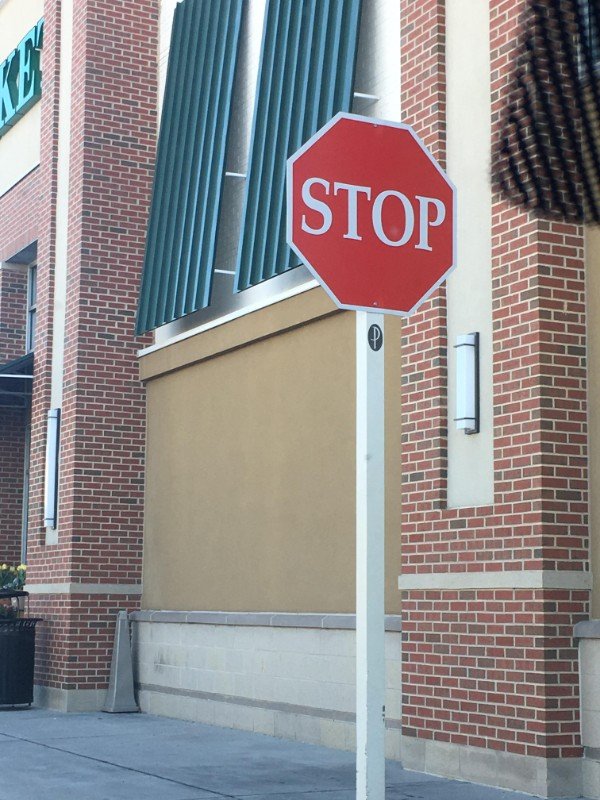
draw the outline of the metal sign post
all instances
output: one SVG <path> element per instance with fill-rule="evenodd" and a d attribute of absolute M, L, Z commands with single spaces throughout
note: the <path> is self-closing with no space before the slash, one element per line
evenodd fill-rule
<path fill-rule="evenodd" d="M 384 314 L 357 311 L 356 316 L 356 633 L 356 660 L 357 776 L 356 792 L 357 800 L 385 800 L 385 669 L 384 608 L 385 565 L 384 548 L 385 476 L 384 447 L 385 442 L 384 387 Z"/>
<path fill-rule="evenodd" d="M 357 409 L 356 438 L 356 634 L 357 800 L 385 800 L 385 711 L 384 522 L 385 488 L 384 447 L 384 313 L 410 316 L 453 271 L 456 261 L 456 195 L 452 183 L 412 129 L 404 124 L 339 112 L 288 159 L 288 244 L 321 284 L 339 308 L 356 311 Z"/>

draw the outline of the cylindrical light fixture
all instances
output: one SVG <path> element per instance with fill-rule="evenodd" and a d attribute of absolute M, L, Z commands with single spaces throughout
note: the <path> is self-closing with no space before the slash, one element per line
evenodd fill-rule
<path fill-rule="evenodd" d="M 45 477 L 44 510 L 44 523 L 47 528 L 56 528 L 57 522 L 58 484 L 59 460 L 60 428 L 60 409 L 52 409 L 48 411 L 47 426 Z"/>
<path fill-rule="evenodd" d="M 462 430 L 467 434 L 479 433 L 479 333 L 470 333 L 457 336 L 455 347 L 456 353 L 456 412 L 455 421 L 457 429 Z"/>

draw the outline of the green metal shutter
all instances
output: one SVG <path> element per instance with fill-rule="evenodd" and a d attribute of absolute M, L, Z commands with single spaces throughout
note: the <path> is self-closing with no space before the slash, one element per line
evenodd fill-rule
<path fill-rule="evenodd" d="M 286 244 L 286 217 L 285 186 L 287 158 L 294 152 L 338 111 L 350 111 L 352 102 L 355 66 L 362 0 L 269 0 L 266 15 L 249 162 L 245 202 L 237 263 L 236 290 L 240 291 L 297 266 L 300 262 Z"/>
<path fill-rule="evenodd" d="M 184 0 L 176 8 L 174 19 L 160 132 L 152 204 L 147 239 L 137 326 L 137 332 L 142 333 L 207 306 L 210 300 L 211 283 L 224 175 L 225 156 L 243 5 L 244 0 Z"/>

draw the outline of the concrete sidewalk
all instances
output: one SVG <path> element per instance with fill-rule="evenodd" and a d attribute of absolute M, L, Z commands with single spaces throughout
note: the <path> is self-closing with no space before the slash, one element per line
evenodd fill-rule
<path fill-rule="evenodd" d="M 0 800 L 137 800 L 216 800 L 220 798 L 249 798 L 259 800 L 354 800 L 354 754 L 251 733 L 139 714 L 113 715 L 98 713 L 65 715 L 33 709 L 0 711 Z M 388 762 L 386 800 L 531 800 L 531 796 L 438 778 L 404 770 L 396 762 Z"/>

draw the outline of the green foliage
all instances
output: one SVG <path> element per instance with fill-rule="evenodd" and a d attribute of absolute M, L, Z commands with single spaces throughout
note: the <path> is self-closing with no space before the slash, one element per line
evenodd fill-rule
<path fill-rule="evenodd" d="M 22 589 L 25 583 L 26 577 L 26 564 L 20 564 L 17 566 L 8 565 L 4 562 L 0 567 L 0 590 L 14 590 L 18 591 Z"/>

